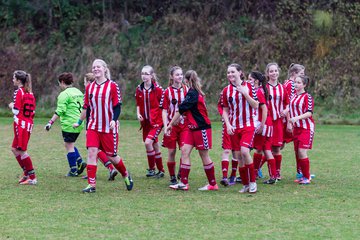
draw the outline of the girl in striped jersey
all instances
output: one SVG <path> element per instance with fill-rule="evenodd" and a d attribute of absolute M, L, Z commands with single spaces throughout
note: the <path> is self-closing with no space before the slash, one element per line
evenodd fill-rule
<path fill-rule="evenodd" d="M 162 108 L 162 118 L 164 126 L 167 126 L 174 116 L 179 106 L 184 100 L 188 90 L 187 86 L 183 84 L 183 71 L 179 66 L 175 66 L 170 69 L 169 85 L 168 88 L 164 91 L 160 105 L 160 108 Z M 164 134 L 163 141 L 162 145 L 166 148 L 168 148 L 168 160 L 167 164 L 169 172 L 170 178 L 170 185 L 177 184 L 175 173 L 176 162 L 175 161 L 176 147 L 176 143 L 178 143 L 180 149 L 183 144 L 184 132 L 187 127 L 184 123 L 184 118 L 181 116 L 177 122 L 174 125 L 170 134 Z"/>
<path fill-rule="evenodd" d="M 256 131 L 255 129 L 254 147 L 255 151 L 253 157 L 255 173 L 257 173 L 261 166 L 263 152 L 268 163 L 268 165 L 270 178 L 263 183 L 268 184 L 272 184 L 276 183 L 276 163 L 271 151 L 273 130 L 272 121 L 271 117 L 272 111 L 270 103 L 270 97 L 265 76 L 264 77 L 260 72 L 250 72 L 249 78 L 250 82 L 254 84 L 254 85 L 257 90 L 257 96 L 259 103 L 259 107 L 257 110 Z"/>
<path fill-rule="evenodd" d="M 272 116 L 273 129 L 272 152 L 274 156 L 276 164 L 276 179 L 281 181 L 281 163 L 282 161 L 281 148 L 283 144 L 283 118 L 285 118 L 288 111 L 289 98 L 285 89 L 282 84 L 278 82 L 279 73 L 280 69 L 277 63 L 269 63 L 266 67 L 265 73 L 268 81 L 267 87 L 268 87 L 270 97 L 270 103 L 272 111 L 271 118 Z"/>
<path fill-rule="evenodd" d="M 240 65 L 235 63 L 228 66 L 227 75 L 230 84 L 222 90 L 223 117 L 226 124 L 227 131 L 231 138 L 232 149 L 234 152 L 235 158 L 239 160 L 239 167 L 241 179 L 242 179 L 243 187 L 240 191 L 242 193 L 250 192 L 251 193 L 256 193 L 257 189 L 256 181 L 256 177 L 254 169 L 253 161 L 250 154 L 250 148 L 252 147 L 255 130 L 255 109 L 259 107 L 254 86 L 247 82 L 241 79 L 242 69 Z"/>
<path fill-rule="evenodd" d="M 181 153 L 182 162 L 180 167 L 181 169 L 181 182 L 174 185 L 170 185 L 170 189 L 187 191 L 189 189 L 188 178 L 191 166 L 190 158 L 191 152 L 194 147 L 198 150 L 203 163 L 204 170 L 207 176 L 208 184 L 197 190 L 204 191 L 211 191 L 218 190 L 218 186 L 216 182 L 214 165 L 210 158 L 208 151 L 212 146 L 211 122 L 208 116 L 203 92 L 201 89 L 200 79 L 195 71 L 190 70 L 185 73 L 185 81 L 189 85 L 189 90 L 183 102 L 179 106 L 179 111 L 176 112 L 170 123 L 165 127 L 165 133 L 169 134 L 175 124 L 179 121 L 180 115 L 186 114 L 186 123 L 187 127 L 185 131 L 183 142 L 184 143 L 181 149 L 182 155 Z"/>
<path fill-rule="evenodd" d="M 73 124 L 74 127 L 78 127 L 86 117 L 86 112 L 89 107 L 90 109 L 90 114 L 87 125 L 86 142 L 86 146 L 88 150 L 87 169 L 88 183 L 89 185 L 83 189 L 84 193 L 96 192 L 97 157 L 100 149 L 107 155 L 109 159 L 124 178 L 125 184 L 128 191 L 132 190 L 133 186 L 133 181 L 124 164 L 121 157 L 117 154 L 118 144 L 118 132 L 119 124 L 118 120 L 121 110 L 121 99 L 120 90 L 118 86 L 114 81 L 110 80 L 110 71 L 105 61 L 99 59 L 95 59 L 92 65 L 92 72 L 95 77 L 95 81 L 88 85 L 85 93 L 83 109 L 77 123 Z"/>
<path fill-rule="evenodd" d="M 141 78 L 143 82 L 137 87 L 135 95 L 136 101 L 137 117 L 141 125 L 143 136 L 143 141 L 144 141 L 147 154 L 148 166 L 146 176 L 159 178 L 164 177 L 164 171 L 158 138 L 163 126 L 162 117 L 162 111 L 160 106 L 163 90 L 157 83 L 156 75 L 152 67 L 146 64 L 141 71 Z M 158 169 L 157 174 L 155 171 L 155 164 Z"/>
<path fill-rule="evenodd" d="M 305 90 L 309 83 L 309 78 L 305 76 L 298 76 L 295 79 L 294 87 L 295 86 L 296 93 L 293 97 L 290 102 L 290 106 L 289 123 L 289 131 L 293 131 L 294 141 L 294 148 L 295 154 L 301 168 L 303 176 L 300 180 L 294 180 L 300 184 L 310 184 L 311 177 L 310 176 L 310 162 L 307 153 L 308 150 L 312 148 L 312 146 L 315 128 L 315 124 L 312 116 L 314 103 L 311 95 Z"/>
<path fill-rule="evenodd" d="M 31 81 L 31 75 L 21 70 L 16 70 L 13 75 L 13 85 L 18 88 L 14 91 L 14 101 L 9 104 L 9 107 L 12 111 L 14 115 L 14 121 L 13 125 L 14 131 L 14 137 L 11 149 L 14 155 L 23 171 L 23 174 L 19 180 L 19 184 L 24 185 L 33 185 L 37 184 L 37 180 L 33 166 L 32 161 L 27 151 L 28 144 L 33 127 L 33 117 L 34 119 L 36 105 L 35 98 L 32 92 Z"/>
<path fill-rule="evenodd" d="M 300 76 L 304 76 L 305 68 L 303 65 L 297 64 L 292 63 L 289 68 L 288 73 L 288 80 L 285 81 L 284 86 L 287 92 L 290 101 L 296 93 L 295 90 L 295 86 L 294 82 L 296 77 Z M 285 145 L 285 143 L 289 143 L 289 142 L 293 141 L 293 137 L 292 133 L 287 130 L 287 125 L 292 123 L 285 121 L 284 124 L 284 141 L 283 148 Z M 296 172 L 297 170 L 296 178 L 298 179 L 302 177 L 301 169 L 300 165 L 298 161 L 296 161 Z"/>

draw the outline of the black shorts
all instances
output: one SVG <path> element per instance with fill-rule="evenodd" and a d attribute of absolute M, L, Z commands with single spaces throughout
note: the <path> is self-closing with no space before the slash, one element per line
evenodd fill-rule
<path fill-rule="evenodd" d="M 66 142 L 69 143 L 76 142 L 77 139 L 80 133 L 74 133 L 66 132 L 62 131 L 62 135 L 65 143 Z"/>

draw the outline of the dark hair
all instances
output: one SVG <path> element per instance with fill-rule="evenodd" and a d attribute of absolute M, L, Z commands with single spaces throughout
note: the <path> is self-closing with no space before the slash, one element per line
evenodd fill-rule
<path fill-rule="evenodd" d="M 22 85 L 23 85 L 26 92 L 32 92 L 31 75 L 22 70 L 16 70 L 15 72 L 14 70 L 14 75 L 17 80 L 21 81 Z"/>
<path fill-rule="evenodd" d="M 250 74 L 251 77 L 259 81 L 259 83 L 262 87 L 264 91 L 266 100 L 270 100 L 270 97 L 267 87 L 266 88 L 267 82 L 266 77 L 261 73 L 257 71 L 252 71 Z"/>
<path fill-rule="evenodd" d="M 73 77 L 72 73 L 67 72 L 63 72 L 65 73 L 60 74 L 58 78 L 59 83 L 64 82 L 65 85 L 71 85 L 73 82 Z"/>
<path fill-rule="evenodd" d="M 242 69 L 242 66 L 241 65 L 236 63 L 233 63 L 227 66 L 229 67 L 227 68 L 232 67 L 236 68 L 236 70 L 240 72 L 241 70 L 240 78 L 241 80 L 245 80 L 245 75 Z"/>
<path fill-rule="evenodd" d="M 298 76 L 298 78 L 300 78 L 305 86 L 305 90 L 307 90 L 307 86 L 308 87 L 310 82 L 310 78 L 307 76 Z"/>

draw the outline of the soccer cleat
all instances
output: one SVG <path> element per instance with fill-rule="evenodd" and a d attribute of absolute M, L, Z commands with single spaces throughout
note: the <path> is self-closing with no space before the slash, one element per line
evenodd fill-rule
<path fill-rule="evenodd" d="M 263 184 L 275 184 L 277 182 L 276 178 L 271 178 L 263 182 Z"/>
<path fill-rule="evenodd" d="M 146 177 L 154 177 L 156 175 L 155 170 L 151 169 L 147 169 L 146 172 Z"/>
<path fill-rule="evenodd" d="M 89 185 L 81 191 L 84 193 L 92 193 L 96 192 L 96 187 L 89 184 Z"/>
<path fill-rule="evenodd" d="M 187 191 L 189 190 L 189 184 L 185 184 L 181 182 L 178 183 L 174 185 L 171 185 L 168 187 L 174 190 L 178 190 Z"/>
<path fill-rule="evenodd" d="M 86 175 L 81 178 L 83 179 L 88 179 L 88 176 Z"/>
<path fill-rule="evenodd" d="M 236 178 L 236 182 L 239 183 L 243 182 L 242 181 L 240 176 Z"/>
<path fill-rule="evenodd" d="M 249 192 L 249 185 L 244 185 L 243 188 L 238 192 L 242 193 L 246 193 Z"/>
<path fill-rule="evenodd" d="M 229 179 L 228 184 L 230 186 L 235 185 L 236 181 L 236 177 L 235 176 L 231 176 Z"/>
<path fill-rule="evenodd" d="M 203 187 L 197 189 L 200 191 L 215 191 L 219 189 L 217 184 L 213 185 L 208 184 Z"/>
<path fill-rule="evenodd" d="M 155 174 L 155 178 L 163 178 L 165 175 L 163 171 L 159 171 Z"/>
<path fill-rule="evenodd" d="M 311 180 L 306 178 L 303 178 L 300 182 L 299 180 L 299 184 L 303 185 L 307 185 L 311 183 Z"/>
<path fill-rule="evenodd" d="M 124 178 L 124 180 L 127 190 L 130 191 L 132 190 L 134 184 L 132 179 L 130 173 L 128 173 L 128 176 Z"/>
<path fill-rule="evenodd" d="M 256 193 L 257 191 L 257 186 L 256 182 L 250 182 L 249 187 L 249 193 Z"/>
<path fill-rule="evenodd" d="M 20 184 L 28 179 L 30 177 L 27 175 L 22 175 L 18 182 L 20 183 L 18 184 Z"/>
<path fill-rule="evenodd" d="M 115 177 L 118 173 L 118 171 L 114 169 L 113 169 L 109 172 L 109 176 L 108 181 L 114 181 L 115 179 Z"/>
<path fill-rule="evenodd" d="M 170 179 L 170 184 L 168 185 L 176 185 L 178 183 L 176 177 L 175 176 L 171 176 Z"/>
<path fill-rule="evenodd" d="M 258 170 L 258 177 L 260 178 L 264 178 L 261 168 L 259 169 Z"/>
<path fill-rule="evenodd" d="M 76 172 L 72 172 L 71 170 L 64 176 L 69 177 L 78 177 L 78 172 L 74 171 Z"/>
<path fill-rule="evenodd" d="M 36 178 L 32 179 L 29 178 L 24 181 L 19 184 L 21 185 L 36 185 L 37 183 L 37 179 Z"/>
<path fill-rule="evenodd" d="M 87 165 L 85 162 L 81 162 L 78 166 L 77 173 L 78 175 L 82 174 L 85 169 Z"/>
<path fill-rule="evenodd" d="M 220 182 L 221 185 L 225 186 L 225 187 L 229 185 L 228 179 L 225 177 L 226 178 L 222 178 L 222 180 Z"/>

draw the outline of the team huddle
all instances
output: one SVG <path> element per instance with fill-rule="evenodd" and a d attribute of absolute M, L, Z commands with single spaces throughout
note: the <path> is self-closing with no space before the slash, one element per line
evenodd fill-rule
<path fill-rule="evenodd" d="M 257 179 L 262 176 L 261 166 L 267 162 L 269 177 L 263 184 L 274 184 L 282 179 L 281 173 L 282 151 L 285 144 L 293 141 L 296 163 L 296 182 L 300 184 L 311 184 L 310 162 L 306 152 L 311 149 L 314 135 L 313 100 L 310 94 L 305 91 L 310 79 L 304 75 L 305 67 L 299 64 L 291 64 L 288 71 L 288 79 L 283 85 L 278 82 L 280 67 L 275 63 L 268 63 L 264 75 L 253 70 L 246 80 L 242 67 L 234 62 L 227 67 L 227 75 L 228 85 L 219 93 L 218 110 L 222 118 L 222 149 L 221 161 L 222 177 L 219 183 L 226 187 L 241 181 L 242 187 L 239 193 L 257 193 Z M 166 176 L 158 137 L 164 127 L 164 133 L 161 146 L 168 149 L 167 168 L 170 179 L 169 185 L 170 189 L 187 191 L 190 187 L 188 179 L 191 168 L 190 156 L 194 147 L 199 153 L 208 182 L 200 191 L 211 191 L 219 189 L 215 176 L 215 168 L 208 151 L 212 148 L 212 128 L 205 102 L 205 95 L 201 87 L 201 80 L 193 69 L 183 74 L 183 70 L 178 66 L 170 67 L 168 87 L 164 90 L 159 84 L 154 69 L 147 64 L 141 71 L 141 84 L 137 86 L 135 93 L 137 117 L 140 123 L 148 164 L 146 176 L 150 178 L 162 178 Z M 109 180 L 114 180 L 118 173 L 122 174 L 127 190 L 132 190 L 134 182 L 122 159 L 118 154 L 118 132 L 122 101 L 119 86 L 111 79 L 109 67 L 102 59 L 96 59 L 92 65 L 92 73 L 87 73 L 84 79 L 85 94 L 73 86 L 73 74 L 64 72 L 58 77 L 59 86 L 63 91 L 59 94 L 55 113 L 45 127 L 48 132 L 59 117 L 69 166 L 68 177 L 77 177 L 85 171 L 88 184 L 82 191 L 86 193 L 96 192 L 97 159 L 109 170 Z M 14 115 L 14 139 L 12 145 L 12 150 L 23 172 L 18 184 L 25 185 L 37 185 L 37 178 L 27 148 L 33 126 L 36 104 L 31 88 L 31 78 L 29 73 L 19 70 L 14 72 L 13 81 L 17 88 L 14 93 L 14 101 L 9 105 Z M 86 132 L 87 162 L 83 161 L 75 143 L 85 125 Z M 178 147 L 181 152 L 178 171 L 176 171 L 176 151 Z M 231 172 L 228 176 L 231 155 Z M 254 149 L 253 158 L 249 152 Z M 238 170 L 241 177 L 235 177 Z"/>

